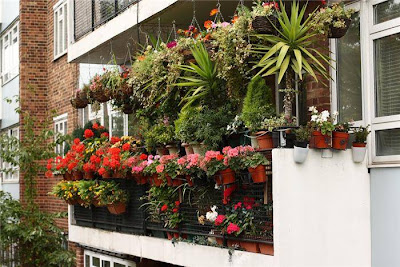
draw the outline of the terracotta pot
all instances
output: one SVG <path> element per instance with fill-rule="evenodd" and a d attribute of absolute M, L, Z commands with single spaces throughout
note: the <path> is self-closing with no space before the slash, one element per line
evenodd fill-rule
<path fill-rule="evenodd" d="M 72 179 L 72 174 L 69 172 L 65 172 L 63 175 L 63 179 L 67 181 L 71 181 Z"/>
<path fill-rule="evenodd" d="M 219 171 L 215 177 L 215 178 L 217 185 L 221 185 L 222 184 L 226 185 L 229 184 L 234 183 L 236 179 L 235 178 L 235 174 L 233 170 L 229 168 L 227 168 L 227 169 Z"/>
<path fill-rule="evenodd" d="M 312 138 L 311 143 L 312 143 L 314 148 L 324 149 L 325 148 L 330 148 L 331 141 L 331 137 L 328 135 L 324 135 L 319 131 L 313 131 L 312 134 Z"/>
<path fill-rule="evenodd" d="M 273 145 L 272 134 L 268 132 L 269 133 L 263 132 L 258 132 L 257 135 L 257 140 L 259 148 L 260 149 L 268 149 L 273 148 Z"/>
<path fill-rule="evenodd" d="M 118 171 L 114 171 L 113 176 L 113 178 L 125 178 L 124 174 L 122 172 Z"/>
<path fill-rule="evenodd" d="M 223 238 L 216 237 L 215 239 L 216 239 L 217 244 L 221 245 L 222 247 L 223 245 Z"/>
<path fill-rule="evenodd" d="M 366 143 L 357 143 L 353 142 L 352 145 L 354 147 L 366 147 Z"/>
<path fill-rule="evenodd" d="M 191 145 L 187 143 L 182 143 L 183 148 L 184 147 L 186 155 L 193 154 L 194 154 L 194 153 L 193 149 Z"/>
<path fill-rule="evenodd" d="M 349 138 L 349 134 L 344 132 L 338 132 L 334 131 L 332 134 L 332 148 L 340 150 L 345 150 L 347 147 Z"/>
<path fill-rule="evenodd" d="M 247 251 L 250 252 L 256 253 L 260 253 L 260 249 L 259 248 L 258 243 L 254 242 L 242 241 L 240 241 L 240 247 L 241 247 Z"/>
<path fill-rule="evenodd" d="M 183 181 L 181 177 L 177 176 L 177 177 L 173 179 L 168 175 L 166 175 L 167 185 L 170 186 L 175 187 L 179 186 L 183 184 Z"/>
<path fill-rule="evenodd" d="M 168 240 L 172 240 L 174 238 L 174 234 L 171 232 L 167 232 L 167 236 Z"/>
<path fill-rule="evenodd" d="M 77 201 L 79 205 L 83 205 L 85 203 L 80 197 Z"/>
<path fill-rule="evenodd" d="M 153 174 L 150 178 L 151 183 L 153 186 L 160 187 L 162 185 L 163 181 L 163 179 L 162 178 L 157 175 L 159 174 Z"/>
<path fill-rule="evenodd" d="M 113 214 L 117 215 L 122 214 L 126 212 L 126 203 L 119 202 L 119 203 L 108 204 L 107 207 L 108 211 Z"/>
<path fill-rule="evenodd" d="M 272 244 L 266 244 L 260 243 L 258 244 L 259 248 L 259 249 L 262 254 L 269 255 L 274 255 L 274 248 Z"/>
<path fill-rule="evenodd" d="M 83 173 L 80 171 L 72 171 L 72 179 L 75 180 L 79 180 L 83 179 Z"/>
<path fill-rule="evenodd" d="M 137 184 L 139 185 L 143 185 L 147 183 L 147 178 L 142 174 L 133 174 L 133 177 Z"/>
<path fill-rule="evenodd" d="M 78 204 L 78 200 L 69 200 L 65 202 L 68 204 L 71 205 L 77 205 Z"/>
<path fill-rule="evenodd" d="M 83 175 L 84 179 L 90 180 L 94 179 L 94 172 L 92 171 L 88 172 L 84 172 Z"/>
<path fill-rule="evenodd" d="M 92 204 L 96 207 L 104 207 L 105 205 L 104 204 L 100 204 L 100 201 L 95 197 L 92 202 Z"/>
<path fill-rule="evenodd" d="M 227 246 L 230 247 L 240 247 L 240 241 L 233 240 L 229 240 L 228 238 L 227 242 Z"/>
<path fill-rule="evenodd" d="M 111 173 L 108 171 L 106 171 L 102 176 L 102 178 L 106 179 L 111 178 L 112 178 Z"/>
<path fill-rule="evenodd" d="M 190 175 L 186 175 L 185 178 L 189 186 L 193 186 L 194 184 L 192 177 Z"/>
<path fill-rule="evenodd" d="M 266 169 L 264 165 L 259 165 L 255 168 L 248 168 L 248 170 L 251 175 L 252 179 L 254 183 L 262 183 L 266 182 L 266 177 L 267 179 L 266 173 Z"/>

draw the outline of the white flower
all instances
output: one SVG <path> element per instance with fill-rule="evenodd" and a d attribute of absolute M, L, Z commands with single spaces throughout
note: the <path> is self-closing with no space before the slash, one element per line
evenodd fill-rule
<path fill-rule="evenodd" d="M 334 117 L 336 117 L 340 114 L 339 113 L 338 111 L 334 111 L 333 114 Z"/>
<path fill-rule="evenodd" d="M 318 112 L 315 106 L 311 106 L 310 108 L 309 106 L 309 112 L 315 113 L 319 113 Z"/>
<path fill-rule="evenodd" d="M 215 205 L 212 207 L 211 208 L 212 211 L 207 212 L 206 215 L 206 219 L 211 222 L 214 222 L 216 219 L 218 215 L 218 212 L 216 211 L 217 207 Z"/>
<path fill-rule="evenodd" d="M 321 112 L 321 117 L 322 121 L 327 121 L 327 119 L 328 119 L 330 115 L 329 111 L 325 110 Z"/>
<path fill-rule="evenodd" d="M 311 117 L 311 121 L 317 121 L 318 117 L 318 115 L 312 115 Z"/>

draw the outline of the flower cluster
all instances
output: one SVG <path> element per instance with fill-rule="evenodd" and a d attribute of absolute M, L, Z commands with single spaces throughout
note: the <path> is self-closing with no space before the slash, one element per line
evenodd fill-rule
<path fill-rule="evenodd" d="M 336 119 L 338 115 L 338 112 L 334 112 L 331 117 L 329 111 L 325 110 L 319 113 L 315 106 L 312 106 L 308 108 L 311 113 L 310 127 L 315 130 L 319 131 L 323 134 L 331 135 L 332 131 L 336 128 L 334 124 Z"/>

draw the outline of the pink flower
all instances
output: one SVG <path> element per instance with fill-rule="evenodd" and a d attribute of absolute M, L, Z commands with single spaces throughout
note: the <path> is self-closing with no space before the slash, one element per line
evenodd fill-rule
<path fill-rule="evenodd" d="M 177 42 L 176 41 L 172 41 L 167 44 L 167 48 L 171 49 L 172 48 L 176 47 L 177 46 Z"/>
<path fill-rule="evenodd" d="M 232 147 L 228 146 L 226 148 L 225 146 L 222 150 L 223 154 L 227 154 L 230 149 L 232 149 Z"/>
<path fill-rule="evenodd" d="M 178 159 L 177 162 L 179 165 L 183 165 L 187 162 L 186 161 L 185 157 L 182 157 Z"/>
<path fill-rule="evenodd" d="M 138 166 L 134 166 L 132 169 L 133 174 L 134 173 L 138 173 L 142 172 L 143 168 L 143 167 Z"/>
<path fill-rule="evenodd" d="M 230 25 L 230 23 L 228 22 L 222 22 L 221 25 L 222 28 L 224 28 Z"/>
<path fill-rule="evenodd" d="M 235 204 L 234 209 L 237 210 L 237 209 L 242 207 L 242 203 L 241 202 L 237 202 L 239 203 Z"/>
<path fill-rule="evenodd" d="M 218 215 L 214 222 L 215 225 L 218 226 L 222 224 L 226 218 L 226 216 L 224 215 Z"/>
<path fill-rule="evenodd" d="M 230 223 L 227 228 L 227 233 L 230 234 L 235 233 L 240 231 L 240 227 L 237 225 L 233 223 Z"/>
<path fill-rule="evenodd" d="M 237 157 L 239 154 L 239 150 L 237 148 L 233 148 L 234 149 L 230 149 L 228 152 L 228 156 L 231 157 Z"/>
<path fill-rule="evenodd" d="M 164 170 L 164 166 L 165 165 L 161 164 L 157 166 L 156 165 L 156 169 L 157 173 L 162 173 Z"/>
<path fill-rule="evenodd" d="M 151 165 L 154 161 L 149 159 L 147 162 L 145 160 L 144 163 L 145 161 L 147 166 Z"/>

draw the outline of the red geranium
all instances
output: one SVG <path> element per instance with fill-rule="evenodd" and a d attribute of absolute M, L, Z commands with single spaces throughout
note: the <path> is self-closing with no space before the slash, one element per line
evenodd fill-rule
<path fill-rule="evenodd" d="M 111 137 L 111 141 L 110 139 L 111 144 L 114 144 L 121 141 L 122 140 L 118 137 L 116 136 L 114 137 L 115 136 Z"/>
<path fill-rule="evenodd" d="M 165 204 L 161 207 L 161 211 L 164 212 L 168 209 L 168 208 L 167 204 Z"/>
<path fill-rule="evenodd" d="M 178 212 L 178 208 L 174 208 L 172 211 L 174 212 L 172 213 L 177 213 Z"/>
<path fill-rule="evenodd" d="M 226 218 L 226 216 L 224 215 L 218 215 L 214 222 L 215 226 L 218 226 L 222 224 Z"/>
<path fill-rule="evenodd" d="M 99 125 L 96 123 L 94 123 L 92 127 L 94 130 L 98 130 L 99 129 Z"/>
<path fill-rule="evenodd" d="M 101 167 L 98 171 L 99 174 L 102 175 L 106 173 L 106 171 L 104 167 Z"/>
<path fill-rule="evenodd" d="M 54 177 L 53 176 L 53 174 L 51 170 L 49 170 L 45 172 L 45 176 L 48 178 Z"/>
<path fill-rule="evenodd" d="M 240 231 L 240 227 L 237 225 L 233 223 L 230 223 L 227 228 L 227 233 L 229 234 L 236 233 Z"/>
<path fill-rule="evenodd" d="M 125 143 L 122 147 L 122 150 L 125 151 L 129 151 L 131 146 L 130 145 L 129 143 Z"/>
<path fill-rule="evenodd" d="M 101 135 L 101 137 L 105 137 L 109 138 L 109 134 L 107 132 L 103 132 Z"/>
<path fill-rule="evenodd" d="M 223 160 L 224 158 L 224 156 L 219 154 L 220 155 L 216 155 L 216 159 L 219 161 Z"/>
<path fill-rule="evenodd" d="M 77 145 L 80 143 L 80 139 L 79 138 L 75 138 L 74 140 L 74 144 Z"/>
<path fill-rule="evenodd" d="M 180 205 L 180 201 L 175 201 L 175 206 L 179 207 L 178 206 Z"/>
<path fill-rule="evenodd" d="M 140 156 L 140 160 L 146 160 L 148 156 L 145 154 L 141 154 Z"/>
<path fill-rule="evenodd" d="M 84 136 L 86 139 L 90 138 L 94 136 L 94 132 L 92 130 L 88 129 L 87 128 L 84 132 Z"/>

